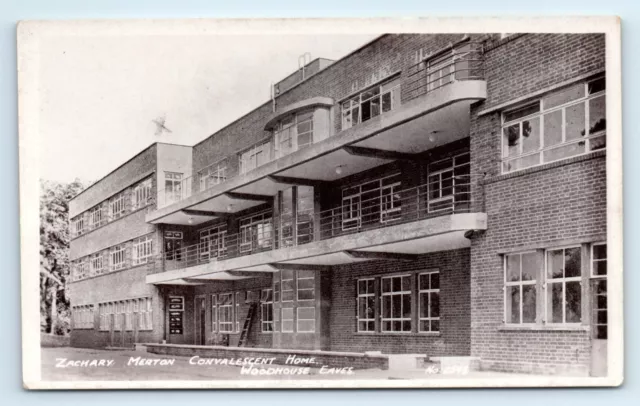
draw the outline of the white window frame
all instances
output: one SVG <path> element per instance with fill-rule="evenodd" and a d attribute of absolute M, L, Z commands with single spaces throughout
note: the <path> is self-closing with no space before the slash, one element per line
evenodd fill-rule
<path fill-rule="evenodd" d="M 110 219 L 113 220 L 123 217 L 126 211 L 125 196 L 124 190 L 114 196 L 109 200 Z"/>
<path fill-rule="evenodd" d="M 133 241 L 132 252 L 132 265 L 134 266 L 138 265 L 145 264 L 152 258 L 153 254 L 153 240 L 152 235 L 148 235 L 138 238 Z"/>
<path fill-rule="evenodd" d="M 292 307 L 284 307 L 282 308 L 281 309 L 281 332 L 284 333 L 293 333 L 295 325 L 294 320 L 294 308 Z M 291 327 L 290 329 L 285 329 L 285 322 L 290 323 Z M 285 318 L 285 311 L 291 313 L 291 317 L 289 318 Z"/>
<path fill-rule="evenodd" d="M 226 257 L 226 237 L 227 233 L 226 224 L 219 224 L 200 231 L 200 246 L 199 251 L 201 260 L 208 260 L 214 258 L 222 258 Z"/>
<path fill-rule="evenodd" d="M 382 209 L 388 205 L 389 196 L 393 197 L 393 193 L 401 193 L 401 172 L 396 172 L 385 176 L 353 185 L 345 185 L 342 189 L 341 224 L 343 231 L 358 229 L 363 226 L 363 204 L 362 195 L 377 193 L 379 197 L 373 198 L 368 198 L 365 202 L 365 208 L 376 200 L 378 200 L 379 208 L 379 222 L 382 224 L 400 220 L 400 215 L 394 216 L 392 215 L 401 211 L 402 199 L 398 201 L 391 199 L 391 204 L 389 209 Z M 373 189 L 363 191 L 363 187 L 377 182 L 377 186 Z M 388 179 L 398 177 L 397 181 L 387 185 L 383 183 Z M 358 191 L 347 195 L 345 191 L 356 189 L 357 187 Z M 391 190 L 391 194 L 386 194 L 385 190 Z M 372 224 L 372 220 L 368 220 L 366 224 Z M 396 206 L 395 202 L 399 203 Z"/>
<path fill-rule="evenodd" d="M 95 206 L 89 210 L 89 218 L 90 228 L 93 229 L 97 228 L 107 223 L 107 217 L 105 214 L 105 207 L 102 203 Z"/>
<path fill-rule="evenodd" d="M 541 270 L 540 268 L 535 271 L 535 279 L 526 281 L 522 279 L 522 256 L 528 254 L 538 255 L 537 251 L 523 251 L 521 252 L 511 253 L 503 255 L 503 278 L 504 286 L 503 290 L 504 300 L 504 311 L 503 316 L 505 324 L 519 326 L 536 325 L 538 318 L 538 302 L 540 299 L 540 293 L 537 285 Z M 536 316 L 533 322 L 524 323 L 523 318 L 523 298 L 524 286 L 535 286 L 536 302 Z M 509 287 L 519 287 L 519 318 L 520 322 L 517 323 L 509 321 L 507 306 L 507 301 L 510 300 L 509 296 Z M 520 256 L 520 280 L 516 281 L 508 281 L 508 256 Z"/>
<path fill-rule="evenodd" d="M 281 300 L 283 303 L 286 302 L 292 302 L 294 301 L 296 297 L 295 290 L 296 286 L 294 283 L 295 275 L 295 271 L 280 271 L 280 279 L 281 285 L 280 283 L 281 291 Z M 286 281 L 292 281 L 291 286 L 293 287 L 290 289 L 285 289 L 284 286 L 284 282 Z M 291 299 L 289 300 L 284 300 L 284 293 L 287 292 L 292 292 L 291 295 Z M 285 279 L 283 278 L 284 272 L 291 272 L 291 279 Z"/>
<path fill-rule="evenodd" d="M 104 268 L 104 260 L 103 256 L 101 252 L 100 252 L 90 256 L 90 273 L 95 276 L 103 274 L 105 269 Z"/>
<path fill-rule="evenodd" d="M 295 279 L 296 281 L 296 294 L 295 296 L 298 302 L 303 301 L 315 301 L 315 287 L 316 285 L 315 280 L 315 276 L 314 271 L 297 271 Z M 300 280 L 312 280 L 314 285 L 310 288 L 300 288 Z M 301 291 L 305 292 L 308 291 L 312 292 L 312 297 L 308 299 L 301 299 L 300 296 Z M 301 272 L 307 272 L 311 273 L 311 276 L 300 277 Z"/>
<path fill-rule="evenodd" d="M 74 221 L 74 230 L 75 236 L 79 236 L 85 233 L 84 213 L 75 218 Z"/>
<path fill-rule="evenodd" d="M 382 276 L 380 280 L 380 331 L 385 334 L 407 334 L 412 332 L 413 328 L 413 323 L 412 316 L 414 311 L 414 307 L 413 303 L 414 301 L 411 289 L 411 280 L 412 274 L 408 273 L 409 274 L 398 274 Z M 410 301 L 412 308 L 409 317 L 402 317 L 403 309 L 401 308 L 400 317 L 393 317 L 393 306 L 391 307 L 390 312 L 391 317 L 384 318 L 385 308 L 384 298 L 388 296 L 392 297 L 397 295 L 403 296 L 405 295 L 409 295 Z M 393 279 L 396 278 L 403 278 L 408 276 L 409 280 L 409 290 L 405 290 L 384 292 L 384 279 L 391 279 L 390 287 L 393 289 Z M 393 323 L 397 321 L 402 325 L 405 321 L 409 321 L 410 325 L 409 330 L 403 330 L 399 331 L 393 330 Z M 390 322 L 391 330 L 385 330 L 385 322 Z M 389 302 L 393 305 L 393 299 Z M 402 279 L 401 280 L 401 290 L 402 288 Z M 401 305 L 403 305 L 401 299 Z"/>
<path fill-rule="evenodd" d="M 140 209 L 148 205 L 152 200 L 152 178 L 148 178 L 138 183 L 133 189 L 132 192 L 132 210 Z"/>
<path fill-rule="evenodd" d="M 184 193 L 185 193 L 183 181 L 184 181 L 184 173 L 179 172 L 165 171 L 164 174 L 164 195 L 166 203 L 171 203 L 181 201 Z"/>
<path fill-rule="evenodd" d="M 315 306 L 308 306 L 304 307 L 296 307 L 296 331 L 299 333 L 315 333 L 316 329 L 315 327 L 316 315 L 316 310 Z M 302 309 L 306 311 L 311 310 L 313 313 L 313 318 L 301 318 L 300 314 Z M 307 329 L 301 328 L 301 321 L 306 322 L 312 321 L 314 322 L 309 324 L 313 327 Z"/>
<path fill-rule="evenodd" d="M 112 248 L 110 251 L 110 270 L 113 271 L 124 269 L 126 266 L 126 245 L 122 244 Z M 116 259 L 121 259 L 121 261 L 116 262 Z"/>
<path fill-rule="evenodd" d="M 582 308 L 585 298 L 583 294 L 582 283 L 583 277 L 584 265 L 582 262 L 582 249 L 580 245 L 572 245 L 568 246 L 556 247 L 545 249 L 544 256 L 544 292 L 544 316 L 545 324 L 557 326 L 571 326 L 580 325 L 584 317 Z M 568 249 L 574 249 L 577 248 L 580 250 L 580 275 L 575 277 L 564 277 L 566 263 L 563 263 L 563 278 L 550 278 L 548 272 L 548 258 L 549 252 L 562 250 L 564 258 L 564 252 Z M 566 322 L 566 283 L 579 282 L 581 289 L 580 303 L 581 307 L 580 321 L 570 323 Z M 562 322 L 552 322 L 552 314 L 549 313 L 549 297 L 553 294 L 552 285 L 555 284 L 562 284 L 563 286 L 562 308 L 563 320 Z"/>
<path fill-rule="evenodd" d="M 368 101 L 372 101 L 377 98 L 379 105 L 379 111 L 377 115 L 371 115 L 366 121 L 393 110 L 397 108 L 394 94 L 401 85 L 399 77 L 396 76 L 386 79 L 375 85 L 362 90 L 340 102 L 341 113 L 342 131 L 364 122 L 362 120 L 362 105 Z M 389 110 L 383 111 L 383 97 L 388 95 L 389 99 Z M 366 93 L 377 90 L 377 94 L 364 98 Z"/>
<path fill-rule="evenodd" d="M 606 149 L 606 145 L 601 148 L 592 150 L 591 141 L 601 137 L 606 137 L 606 129 L 587 134 L 590 129 L 590 101 L 604 96 L 606 105 L 606 89 L 589 95 L 589 84 L 605 78 L 597 77 L 581 83 L 576 83 L 549 93 L 532 102 L 524 103 L 504 111 L 501 115 L 501 173 L 511 173 L 587 154 L 600 149 Z M 584 104 L 584 120 L 585 136 L 571 140 L 566 140 L 566 110 L 578 104 Z M 561 110 L 561 142 L 551 146 L 544 146 L 545 116 Z M 552 94 L 561 92 L 577 85 L 584 85 L 584 96 L 548 109 L 544 109 L 544 99 Z M 537 150 L 524 153 L 523 148 L 523 122 L 539 119 L 539 145 Z M 544 161 L 544 152 L 559 149 L 567 146 L 584 142 L 584 152 L 577 154 L 563 157 L 548 161 Z M 507 129 L 515 125 L 519 125 L 519 141 L 518 148 L 520 152 L 516 155 L 508 156 Z M 538 154 L 538 163 L 536 164 L 511 170 L 506 170 L 506 164 L 511 161 L 515 161 Z M 506 115 L 512 112 L 538 103 L 538 111 L 534 113 L 508 121 L 504 120 Z"/>
<path fill-rule="evenodd" d="M 273 294 L 273 290 L 269 288 L 265 289 L 262 289 L 261 294 L 260 300 L 261 318 L 261 331 L 264 333 L 272 333 L 274 330 L 274 319 Z"/>
<path fill-rule="evenodd" d="M 466 193 L 470 195 L 470 183 L 469 179 L 470 175 L 470 152 L 464 152 L 431 163 L 429 167 L 443 162 L 450 161 L 450 166 L 436 171 L 428 171 L 427 186 L 427 209 L 428 213 L 436 213 L 455 209 L 456 186 L 460 187 L 462 186 L 466 188 Z M 443 181 L 451 180 L 451 194 L 443 194 Z M 468 179 L 457 179 L 462 175 L 456 175 L 456 171 L 464 171 L 464 176 Z M 432 192 L 438 191 L 438 197 L 432 197 Z M 443 206 L 442 203 L 450 202 L 450 206 Z M 436 181 L 431 180 L 433 176 L 437 177 Z M 457 162 L 464 157 L 461 164 Z"/>
<path fill-rule="evenodd" d="M 591 244 L 590 249 L 590 278 L 606 278 L 608 275 L 608 268 L 607 270 L 607 274 L 602 275 L 598 275 L 594 272 L 595 270 L 594 264 L 597 262 L 608 262 L 608 251 L 607 242 L 596 242 Z M 595 246 L 606 246 L 606 254 L 605 258 L 595 259 L 594 254 L 594 250 Z"/>
<path fill-rule="evenodd" d="M 360 333 L 376 333 L 376 318 L 375 305 L 376 291 L 375 286 L 376 278 L 361 278 L 356 280 L 356 331 Z M 361 299 L 367 301 L 368 298 L 373 298 L 374 304 L 374 312 L 372 316 L 368 318 L 364 315 L 360 314 L 360 303 Z M 360 282 L 365 282 L 365 287 L 369 281 L 373 281 L 373 288 L 371 292 L 368 291 L 364 292 L 360 292 Z M 361 322 L 365 323 L 365 327 L 369 325 L 369 323 L 373 322 L 373 330 L 365 329 L 361 329 L 360 324 Z"/>
<path fill-rule="evenodd" d="M 266 164 L 272 160 L 271 153 L 271 140 L 264 140 L 253 145 L 240 153 L 240 174 L 245 174 L 253 170 Z M 264 160 L 260 157 L 264 155 Z"/>
<path fill-rule="evenodd" d="M 206 190 L 214 186 L 222 183 L 227 180 L 227 167 L 226 162 L 224 159 L 223 161 L 209 166 L 204 168 L 197 172 L 198 174 L 200 191 Z"/>
<path fill-rule="evenodd" d="M 280 158 L 314 143 L 314 116 L 315 112 L 307 110 L 303 112 L 298 112 L 289 116 L 278 122 L 274 131 L 274 147 L 276 158 Z M 311 141 L 302 145 L 299 138 L 305 135 L 311 135 Z M 310 123 L 310 130 L 303 132 L 299 132 L 300 126 Z M 281 145 L 286 142 L 290 145 L 284 149 Z"/>
<path fill-rule="evenodd" d="M 239 250 L 241 253 L 253 251 L 255 249 L 267 248 L 272 247 L 273 238 L 274 236 L 271 212 L 266 211 L 261 213 L 251 215 L 244 217 L 239 220 L 240 234 L 240 243 Z"/>
<path fill-rule="evenodd" d="M 440 311 L 436 317 L 431 314 L 432 309 L 431 308 L 433 294 L 438 296 L 438 302 L 440 305 L 440 283 L 438 284 L 438 288 L 431 287 L 431 276 L 435 274 L 440 275 L 439 269 L 429 270 L 430 271 L 421 272 L 417 274 L 417 287 L 418 285 L 417 294 L 417 316 L 418 324 L 417 329 L 419 333 L 440 333 Z M 422 303 L 422 296 L 423 294 L 427 295 L 429 303 L 426 317 L 421 317 Z M 428 275 L 429 281 L 429 288 L 425 289 L 421 288 L 420 280 L 422 277 Z M 422 321 L 429 321 L 429 330 L 422 330 Z M 431 325 L 432 321 L 438 321 L 438 329 L 433 329 Z"/>
<path fill-rule="evenodd" d="M 234 333 L 234 294 L 231 292 L 228 293 L 222 293 L 218 294 L 218 328 L 220 333 Z M 225 298 L 229 298 L 228 303 L 223 304 Z M 229 311 L 229 321 L 226 316 L 227 316 L 226 311 Z M 222 321 L 222 315 L 225 314 L 225 321 Z"/>

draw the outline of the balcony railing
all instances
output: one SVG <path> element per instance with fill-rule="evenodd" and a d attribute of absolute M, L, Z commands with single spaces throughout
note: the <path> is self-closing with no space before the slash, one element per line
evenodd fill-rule
<path fill-rule="evenodd" d="M 271 219 L 235 234 L 220 233 L 217 237 L 212 237 L 207 241 L 183 247 L 179 249 L 162 253 L 154 263 L 153 273 L 190 267 L 207 263 L 256 253 L 306 244 L 314 241 L 327 239 L 455 213 L 465 213 L 482 210 L 472 199 L 472 193 L 479 193 L 473 187 L 480 184 L 479 179 L 472 175 L 442 176 L 436 181 L 411 188 L 395 190 L 376 189 L 376 197 L 365 197 L 366 192 L 356 199 L 351 198 L 349 203 L 317 213 L 309 212 L 298 213 L 295 223 L 292 215 Z M 476 199 L 476 203 L 480 203 L 482 199 Z"/>

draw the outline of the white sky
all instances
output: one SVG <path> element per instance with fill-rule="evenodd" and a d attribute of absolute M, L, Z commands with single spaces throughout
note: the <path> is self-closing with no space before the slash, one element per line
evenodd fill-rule
<path fill-rule="evenodd" d="M 314 59 L 318 57 L 338 59 L 376 36 L 360 35 L 209 36 L 80 36 L 48 37 L 41 42 L 39 54 L 39 76 L 41 155 L 41 178 L 68 182 L 77 177 L 86 181 L 96 181 L 155 141 L 193 145 L 269 99 L 270 83 L 279 81 L 297 69 L 299 55 L 309 51 Z M 156 126 L 151 120 L 166 116 L 166 125 L 173 133 L 155 136 Z"/>

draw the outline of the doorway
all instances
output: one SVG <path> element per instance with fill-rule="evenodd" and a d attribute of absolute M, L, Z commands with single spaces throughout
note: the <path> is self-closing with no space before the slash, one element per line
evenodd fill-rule
<path fill-rule="evenodd" d="M 206 318 L 206 309 L 205 296 L 196 296 L 194 310 L 195 308 L 195 345 L 205 345 L 205 334 L 206 328 L 205 324 Z"/>

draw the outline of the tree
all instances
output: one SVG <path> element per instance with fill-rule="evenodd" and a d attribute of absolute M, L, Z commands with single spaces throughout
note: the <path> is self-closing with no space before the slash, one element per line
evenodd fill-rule
<path fill-rule="evenodd" d="M 70 280 L 69 245 L 70 236 L 69 227 L 69 215 L 68 204 L 69 200 L 85 188 L 84 184 L 77 179 L 68 184 L 51 181 L 41 180 L 40 185 L 40 296 L 41 331 L 55 334 L 65 334 L 69 331 L 70 323 L 69 301 L 66 295 L 66 283 Z"/>

